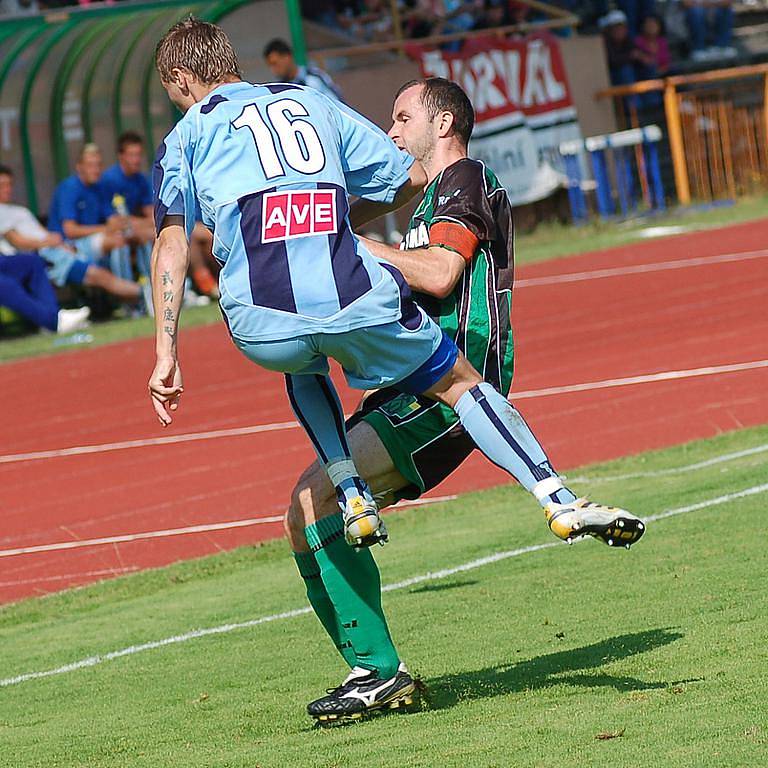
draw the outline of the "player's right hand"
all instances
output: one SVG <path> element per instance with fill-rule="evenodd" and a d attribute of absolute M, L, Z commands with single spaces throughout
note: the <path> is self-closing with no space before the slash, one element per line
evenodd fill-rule
<path fill-rule="evenodd" d="M 171 412 L 178 409 L 180 396 L 183 392 L 183 385 L 181 372 L 177 359 L 165 357 L 157 359 L 155 367 L 150 377 L 148 386 L 153 406 L 158 419 L 164 428 L 172 422 Z"/>

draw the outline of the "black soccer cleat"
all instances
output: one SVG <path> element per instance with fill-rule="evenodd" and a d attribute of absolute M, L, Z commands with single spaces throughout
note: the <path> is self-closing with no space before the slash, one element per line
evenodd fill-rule
<path fill-rule="evenodd" d="M 384 680 L 374 672 L 355 666 L 341 685 L 334 689 L 329 689 L 327 695 L 312 702 L 307 706 L 308 714 L 314 718 L 319 725 L 329 725 L 360 720 L 377 711 L 402 709 L 413 703 L 416 687 L 416 683 L 407 671 L 405 665 L 401 663 L 395 676 Z"/>

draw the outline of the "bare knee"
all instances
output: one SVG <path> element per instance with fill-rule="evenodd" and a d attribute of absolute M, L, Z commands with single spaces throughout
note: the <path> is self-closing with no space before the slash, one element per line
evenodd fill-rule
<path fill-rule="evenodd" d="M 459 355 L 453 369 L 446 374 L 431 388 L 424 394 L 448 406 L 453 408 L 463 394 L 473 387 L 482 382 L 482 378 L 463 354 Z"/>
<path fill-rule="evenodd" d="M 305 528 L 319 519 L 333 513 L 338 509 L 335 498 L 335 493 L 325 472 L 319 465 L 314 464 L 302 474 L 293 490 L 289 507 L 284 518 L 284 526 L 286 534 L 293 550 L 297 552 L 310 551 L 306 539 Z"/>

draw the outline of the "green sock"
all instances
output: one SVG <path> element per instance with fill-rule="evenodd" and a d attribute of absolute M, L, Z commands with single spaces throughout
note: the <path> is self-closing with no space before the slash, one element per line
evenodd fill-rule
<path fill-rule="evenodd" d="M 312 608 L 331 639 L 334 645 L 351 668 L 357 662 L 350 642 L 322 581 L 320 568 L 313 553 L 293 553 L 300 574 L 305 583 L 307 596 Z"/>
<path fill-rule="evenodd" d="M 367 549 L 355 550 L 345 542 L 343 530 L 343 520 L 341 514 L 334 514 L 306 527 L 307 540 L 320 568 L 322 581 L 355 653 L 355 664 L 366 669 L 376 670 L 381 677 L 387 678 L 396 675 L 399 662 L 398 654 L 393 644 L 382 609 L 380 575 L 372 555 Z"/>

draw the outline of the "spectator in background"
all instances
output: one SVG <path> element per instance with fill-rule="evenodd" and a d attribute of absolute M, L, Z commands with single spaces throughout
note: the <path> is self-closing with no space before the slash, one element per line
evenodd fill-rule
<path fill-rule="evenodd" d="M 475 20 L 482 17 L 483 5 L 483 0 L 438 0 L 434 5 L 437 19 L 431 32 L 435 35 L 461 33 L 469 31 L 475 28 Z M 461 39 L 441 46 L 447 50 L 460 50 L 462 43 Z"/>
<path fill-rule="evenodd" d="M 636 82 L 635 63 L 638 57 L 627 24 L 627 17 L 622 11 L 612 10 L 600 20 L 600 26 L 603 32 L 611 82 L 614 85 L 627 85 Z"/>
<path fill-rule="evenodd" d="M 339 18 L 342 12 L 341 3 L 331 0 L 301 0 L 300 5 L 301 15 L 303 19 L 317 23 L 335 29 L 341 29 Z"/>
<path fill-rule="evenodd" d="M 353 16 L 349 17 L 345 24 L 352 35 L 367 42 L 379 42 L 393 39 L 393 21 L 388 0 L 363 0 L 361 9 Z"/>
<path fill-rule="evenodd" d="M 511 21 L 511 15 L 508 0 L 486 0 L 484 10 L 482 14 L 476 22 L 475 27 L 478 29 L 486 29 L 504 26 L 515 23 Z"/>
<path fill-rule="evenodd" d="M 671 59 L 668 42 L 664 35 L 661 21 L 659 17 L 653 14 L 645 17 L 642 23 L 641 32 L 635 39 L 636 59 L 636 69 L 639 80 L 652 79 L 665 76 L 669 70 Z"/>
<path fill-rule="evenodd" d="M 734 13 L 733 8 L 733 0 L 682 0 L 690 36 L 692 60 L 698 62 L 715 61 L 725 58 L 732 58 L 738 55 L 738 51 L 732 45 Z"/>
<path fill-rule="evenodd" d="M 101 178 L 101 183 L 114 211 L 127 217 L 129 222 L 124 232 L 127 242 L 136 249 L 139 274 L 148 280 L 151 251 L 155 233 L 153 195 L 150 181 L 143 171 L 145 160 L 145 144 L 142 136 L 135 131 L 125 131 L 118 139 L 118 161 L 105 170 Z M 219 298 L 217 282 L 204 260 L 200 249 L 190 248 L 190 268 L 193 281 L 200 293 L 215 298 Z"/>
<path fill-rule="evenodd" d="M 37 327 L 63 334 L 70 333 L 86 327 L 90 311 L 89 307 L 67 310 L 60 309 L 54 290 L 46 274 L 46 263 L 37 253 L 19 253 L 17 254 L 0 256 L 0 305 L 9 308 Z M 5 221 L 0 216 L 0 232 Z"/>
<path fill-rule="evenodd" d="M 60 233 L 68 241 L 72 242 L 80 253 L 85 255 L 88 261 L 95 263 L 104 260 L 115 275 L 129 281 L 133 276 L 129 251 L 124 233 L 130 224 L 128 217 L 115 215 L 110 198 L 100 180 L 102 172 L 102 155 L 96 144 L 86 144 L 81 151 L 76 164 L 76 172 L 64 180 L 56 187 L 50 204 L 48 224 L 51 231 Z"/>
<path fill-rule="evenodd" d="M 139 301 L 140 288 L 137 283 L 119 278 L 96 264 L 89 254 L 77 250 L 73 246 L 64 244 L 62 234 L 45 229 L 30 210 L 20 205 L 13 205 L 13 174 L 10 168 L 0 165 L 0 254 L 6 256 L 24 252 L 37 251 L 48 265 L 48 278 L 57 286 L 68 284 L 76 286 L 81 285 L 100 288 L 126 302 L 134 304 Z"/>
<path fill-rule="evenodd" d="M 136 132 L 126 131 L 118 139 L 118 161 L 103 172 L 100 181 L 101 185 L 114 213 L 123 218 L 126 222 L 122 233 L 128 245 L 135 251 L 139 275 L 149 279 L 151 248 L 154 238 L 154 227 L 152 190 L 149 180 L 142 171 L 144 164 L 144 143 L 142 137 Z"/>
<path fill-rule="evenodd" d="M 431 0 L 405 0 L 405 6 L 401 14 L 404 36 L 408 38 L 420 38 L 427 37 L 431 35 L 436 18 L 433 9 Z"/>
<path fill-rule="evenodd" d="M 643 21 L 648 16 L 655 14 L 655 0 L 617 0 L 618 9 L 625 14 L 630 35 L 633 39 L 640 33 Z"/>
<path fill-rule="evenodd" d="M 154 239 L 153 200 L 151 184 L 148 178 L 143 172 L 145 158 L 144 139 L 135 131 L 127 131 L 119 136 L 117 146 L 118 157 L 116 163 L 105 170 L 101 177 L 101 183 L 114 210 L 114 195 L 120 196 L 124 199 L 132 229 L 142 242 L 150 242 Z"/>
<path fill-rule="evenodd" d="M 312 65 L 305 65 L 299 66 L 296 62 L 291 48 L 283 39 L 273 39 L 264 47 L 263 56 L 268 67 L 278 82 L 291 83 L 311 87 L 332 98 L 341 101 L 341 92 L 328 74 L 321 69 Z"/>

